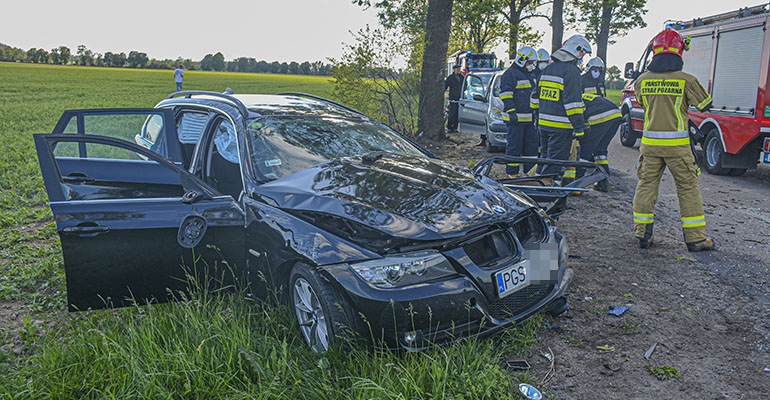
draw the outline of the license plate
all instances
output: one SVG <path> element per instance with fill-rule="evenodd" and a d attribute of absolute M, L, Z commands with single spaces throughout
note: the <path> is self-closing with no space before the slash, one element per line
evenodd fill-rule
<path fill-rule="evenodd" d="M 495 274 L 498 290 L 498 296 L 502 298 L 522 288 L 528 284 L 529 260 L 524 261 L 506 269 Z"/>
<path fill-rule="evenodd" d="M 761 153 L 763 154 L 762 161 L 765 163 L 770 163 L 770 153 Z"/>

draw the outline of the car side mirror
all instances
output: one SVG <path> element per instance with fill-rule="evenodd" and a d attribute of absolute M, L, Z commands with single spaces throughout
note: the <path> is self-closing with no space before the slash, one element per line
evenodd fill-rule
<path fill-rule="evenodd" d="M 486 100 L 483 95 L 476 93 L 475 92 L 472 96 L 473 100 L 477 101 L 486 102 Z"/>
<path fill-rule="evenodd" d="M 634 66 L 633 62 L 628 62 L 625 64 L 624 73 L 624 77 L 628 79 L 635 79 L 636 77 Z"/>

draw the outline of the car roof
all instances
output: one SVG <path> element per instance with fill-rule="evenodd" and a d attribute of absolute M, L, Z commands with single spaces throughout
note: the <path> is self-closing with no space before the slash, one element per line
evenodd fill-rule
<path fill-rule="evenodd" d="M 200 104 L 204 105 L 225 104 L 235 107 L 242 115 L 278 116 L 302 115 L 307 116 L 311 115 L 354 119 L 372 120 L 372 118 L 356 110 L 328 99 L 306 93 L 281 93 L 273 95 L 267 94 L 243 94 L 196 91 L 174 92 L 164 100 L 158 103 L 155 107 L 174 106 L 185 104 Z"/>

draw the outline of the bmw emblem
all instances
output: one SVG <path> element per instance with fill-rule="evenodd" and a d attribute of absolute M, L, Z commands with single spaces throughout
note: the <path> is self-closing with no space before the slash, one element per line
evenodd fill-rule
<path fill-rule="evenodd" d="M 492 207 L 495 212 L 500 214 L 504 214 L 506 211 L 506 209 L 501 206 L 497 205 L 495 205 Z"/>

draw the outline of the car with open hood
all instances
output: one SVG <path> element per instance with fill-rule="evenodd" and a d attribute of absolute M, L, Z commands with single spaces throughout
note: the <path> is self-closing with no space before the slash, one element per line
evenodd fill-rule
<path fill-rule="evenodd" d="M 440 160 L 407 137 L 351 108 L 307 94 L 252 95 L 188 91 L 174 93 L 151 109 L 95 109 L 66 111 L 51 134 L 36 134 L 34 138 L 46 190 L 61 240 L 70 312 L 176 300 L 194 278 L 218 286 L 246 285 L 251 295 L 266 299 L 277 292 L 293 312 L 300 332 L 310 349 L 320 352 L 359 336 L 379 348 L 416 350 L 464 338 L 496 333 L 545 310 L 557 315 L 568 309 L 565 293 L 574 273 L 567 265 L 567 242 L 549 215 L 532 198 L 489 177 Z"/>

